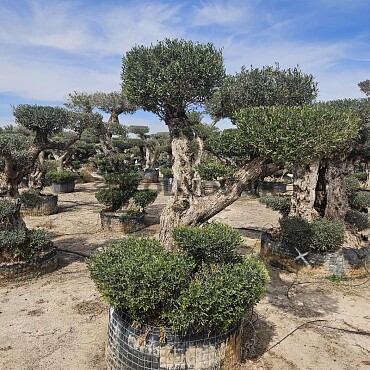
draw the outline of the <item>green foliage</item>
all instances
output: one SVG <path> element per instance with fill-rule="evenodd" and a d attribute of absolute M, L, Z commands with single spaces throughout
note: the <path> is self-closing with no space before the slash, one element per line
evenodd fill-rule
<path fill-rule="evenodd" d="M 230 160 L 234 163 L 239 166 L 245 163 L 250 160 L 252 152 L 249 147 L 245 145 L 242 139 L 243 134 L 240 130 L 234 129 L 226 129 L 221 132 L 214 132 L 205 142 L 205 146 L 206 150 L 213 154 L 217 157 L 221 157 L 226 158 Z"/>
<path fill-rule="evenodd" d="M 50 246 L 50 236 L 48 232 L 44 230 L 38 229 L 29 230 L 28 235 L 29 239 L 27 244 L 20 245 L 17 249 L 17 254 L 20 259 L 25 260 L 29 259 L 33 257 L 37 254 L 43 251 L 46 247 Z"/>
<path fill-rule="evenodd" d="M 349 198 L 350 199 L 354 197 L 358 191 L 360 187 L 360 183 L 356 176 L 352 175 L 346 178 L 346 192 Z"/>
<path fill-rule="evenodd" d="M 220 83 L 225 73 L 221 51 L 216 50 L 211 43 L 205 44 L 196 43 L 180 39 L 165 39 L 155 45 L 145 46 L 135 46 L 125 54 L 122 60 L 122 88 L 124 93 L 130 101 L 146 110 L 155 113 L 163 119 L 169 118 L 170 112 L 185 112 L 194 105 L 201 104 L 209 97 Z"/>
<path fill-rule="evenodd" d="M 27 189 L 20 194 L 20 201 L 23 206 L 27 208 L 35 208 L 42 204 L 44 197 L 40 195 L 40 191 L 37 189 Z"/>
<path fill-rule="evenodd" d="M 227 76 L 224 80 L 222 85 L 207 102 L 206 107 L 206 111 L 216 120 L 223 118 L 228 118 L 233 119 L 234 114 L 240 110 L 247 107 L 270 106 L 295 106 L 307 104 L 311 104 L 316 97 L 318 92 L 317 85 L 312 75 L 302 73 L 299 68 L 290 68 L 286 70 L 281 69 L 277 63 L 275 66 L 266 66 L 261 69 L 255 68 L 248 70 L 243 66 L 241 72 Z"/>
<path fill-rule="evenodd" d="M 157 197 L 158 193 L 156 190 L 150 189 L 144 189 L 142 190 L 138 190 L 133 196 L 134 203 L 141 208 L 143 212 L 147 206 L 155 201 Z"/>
<path fill-rule="evenodd" d="M 48 184 L 55 183 L 60 183 L 67 182 L 72 180 L 76 180 L 80 176 L 78 174 L 67 170 L 58 171 L 54 170 L 53 170 L 46 172 L 45 179 Z"/>
<path fill-rule="evenodd" d="M 345 217 L 345 221 L 350 224 L 354 226 L 360 231 L 370 228 L 370 222 L 368 214 L 357 210 L 351 210 L 349 211 L 348 211 Z"/>
<path fill-rule="evenodd" d="M 170 325 L 175 331 L 182 332 L 188 332 L 192 331 L 199 332 L 223 332 L 240 321 L 256 302 L 260 300 L 266 288 L 266 283 L 268 276 L 263 264 L 255 258 L 241 258 L 240 261 L 232 265 L 203 265 L 199 271 L 197 272 L 187 288 L 182 290 L 178 298 L 178 302 L 174 309 L 167 314 L 167 319 Z"/>
<path fill-rule="evenodd" d="M 361 91 L 367 95 L 368 96 L 370 96 L 370 80 L 368 79 L 363 81 L 362 81 L 358 83 L 358 85 Z"/>
<path fill-rule="evenodd" d="M 124 173 L 109 173 L 104 176 L 106 182 L 111 187 L 107 189 L 99 189 L 95 196 L 97 200 L 101 203 L 109 207 L 113 211 L 117 210 L 122 206 L 129 201 L 130 198 L 134 196 L 137 191 L 137 187 L 141 178 L 140 174 L 132 172 L 128 172 Z"/>
<path fill-rule="evenodd" d="M 14 254 L 18 255 L 18 249 L 22 250 L 21 246 L 25 244 L 27 241 L 27 236 L 26 229 L 14 229 L 10 230 L 4 230 L 0 231 L 0 243 L 1 249 L 8 251 L 12 251 Z"/>
<path fill-rule="evenodd" d="M 344 225 L 335 221 L 324 218 L 318 218 L 311 222 L 309 222 L 301 218 L 293 216 L 294 217 L 285 217 L 279 220 L 280 225 L 281 227 L 282 239 L 286 244 L 297 248 L 302 252 L 311 249 L 317 251 L 323 252 L 335 250 L 337 248 L 344 242 Z"/>
<path fill-rule="evenodd" d="M 166 166 L 161 166 L 160 165 L 159 170 L 162 174 L 164 176 L 171 177 L 173 176 L 173 172 L 172 167 Z"/>
<path fill-rule="evenodd" d="M 310 246 L 313 234 L 312 230 L 308 221 L 299 217 L 292 216 L 290 217 L 284 217 L 279 220 L 280 227 L 281 229 L 282 239 L 287 245 L 291 246 L 296 247 L 301 250 L 301 252 L 308 250 Z"/>
<path fill-rule="evenodd" d="M 135 190 L 128 189 L 130 190 L 118 188 L 110 188 L 108 189 L 99 189 L 95 195 L 98 202 L 110 207 L 108 208 L 114 211 L 117 210 L 125 203 L 131 198 L 135 191 Z"/>
<path fill-rule="evenodd" d="M 238 259 L 235 250 L 241 243 L 242 239 L 239 233 L 229 226 L 218 222 L 214 222 L 212 223 L 203 225 L 201 228 L 197 227 L 189 227 L 179 226 L 173 229 L 172 234 L 174 240 L 181 249 L 193 257 L 199 267 L 203 262 L 207 264 L 222 263 L 226 263 Z"/>
<path fill-rule="evenodd" d="M 4 222 L 11 216 L 15 213 L 19 211 L 19 205 L 14 201 L 9 199 L 1 198 L 0 199 L 0 224 Z"/>
<path fill-rule="evenodd" d="M 358 191 L 353 197 L 349 199 L 350 203 L 351 206 L 357 209 L 365 208 L 370 207 L 370 192 L 368 191 Z"/>
<path fill-rule="evenodd" d="M 162 324 L 163 318 L 163 312 L 167 311 L 169 307 L 173 308 L 179 291 L 188 285 L 194 264 L 189 257 L 184 254 L 167 251 L 153 238 L 145 238 L 141 239 L 129 237 L 118 243 L 110 245 L 109 247 L 90 258 L 89 265 L 91 276 L 100 292 L 108 302 L 117 308 L 122 308 L 128 311 L 131 317 L 136 320 L 148 322 L 154 324 Z"/>
<path fill-rule="evenodd" d="M 291 206 L 291 197 L 289 196 L 277 195 L 272 195 L 270 196 L 264 196 L 259 198 L 259 203 L 263 204 L 272 209 L 281 213 L 283 217 L 288 216 Z"/>
<path fill-rule="evenodd" d="M 328 251 L 332 251 L 336 249 L 342 245 L 344 241 L 344 224 L 324 218 L 319 218 L 314 220 L 311 224 L 312 233 L 312 237 L 310 245 L 310 248 L 314 250 L 324 252 Z"/>
<path fill-rule="evenodd" d="M 200 258 L 197 266 L 191 255 L 183 252 L 175 252 L 164 249 L 154 238 L 141 238 L 129 237 L 118 243 L 114 244 L 90 257 L 88 264 L 92 278 L 103 297 L 116 308 L 126 310 L 134 320 L 156 326 L 169 327 L 180 333 L 192 333 L 218 331 L 223 331 L 238 323 L 260 298 L 265 290 L 268 276 L 263 264 L 254 258 L 238 257 L 226 258 L 231 248 L 219 242 L 216 237 L 222 238 L 225 244 L 228 240 L 235 247 L 238 238 L 231 228 L 217 224 L 207 225 L 209 231 L 203 231 L 203 237 L 212 237 L 208 242 L 196 236 L 195 228 L 191 228 L 190 234 L 194 241 L 200 243 L 210 250 L 212 242 L 219 243 L 219 251 L 224 254 L 227 263 L 219 263 L 224 257 L 213 256 L 206 265 Z M 182 234 L 188 236 L 184 229 L 179 229 L 179 240 Z M 189 243 L 188 238 L 183 244 Z M 201 248 L 194 247 L 194 251 Z M 222 232 L 227 232 L 225 237 Z"/>
<path fill-rule="evenodd" d="M 223 179 L 225 180 L 233 178 L 235 172 L 235 168 L 229 165 L 208 161 L 204 161 L 195 167 L 199 174 L 202 179 L 207 180 L 212 180 Z"/>
<path fill-rule="evenodd" d="M 99 171 L 99 173 L 103 174 L 108 173 L 116 173 L 127 172 L 128 167 L 127 163 L 127 159 L 125 155 L 121 153 L 117 153 L 109 156 L 105 156 L 102 158 L 98 158 L 96 161 Z"/>
<path fill-rule="evenodd" d="M 52 134 L 59 133 L 63 128 L 68 126 L 71 120 L 70 113 L 66 109 L 58 107 L 30 105 L 26 104 L 21 104 L 13 108 L 13 114 L 15 117 L 16 123 L 35 132 L 38 132 L 46 134 Z"/>
<path fill-rule="evenodd" d="M 255 155 L 267 156 L 276 161 L 296 163 L 308 163 L 314 159 L 323 157 L 344 147 L 358 135 L 360 120 L 349 112 L 336 111 L 326 108 L 306 106 L 296 107 L 277 106 L 275 107 L 260 107 L 246 108 L 235 114 L 236 124 L 243 135 L 239 136 L 242 143 L 253 151 Z"/>
<path fill-rule="evenodd" d="M 361 182 L 366 182 L 368 177 L 368 174 L 365 172 L 361 172 L 357 173 L 354 173 L 354 176 Z"/>

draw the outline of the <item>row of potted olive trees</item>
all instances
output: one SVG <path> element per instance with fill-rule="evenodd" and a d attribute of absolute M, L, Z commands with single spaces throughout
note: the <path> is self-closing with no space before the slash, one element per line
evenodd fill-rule
<path fill-rule="evenodd" d="M 173 159 L 173 196 L 168 202 L 161 216 L 160 244 L 152 239 L 129 239 L 114 245 L 96 255 L 90 262 L 92 276 L 102 294 L 111 305 L 108 357 L 109 368 L 146 368 L 147 363 L 174 369 L 190 363 L 193 369 L 232 367 L 225 357 L 215 356 L 215 363 L 202 363 L 190 343 L 189 336 L 205 331 L 214 338 L 239 323 L 246 313 L 260 299 L 266 277 L 264 270 L 253 262 L 230 252 L 237 244 L 237 237 L 220 225 L 198 227 L 237 199 L 250 184 L 288 164 L 295 169 L 295 189 L 292 206 L 295 216 L 302 217 L 315 210 L 319 216 L 342 217 L 343 210 L 339 206 L 344 174 L 342 168 L 333 164 L 344 160 L 364 126 L 364 122 L 356 111 L 345 107 L 339 110 L 327 105 L 313 105 L 317 92 L 317 87 L 312 76 L 302 73 L 298 68 L 282 70 L 279 66 L 248 70 L 244 68 L 234 76 L 225 76 L 222 54 L 211 44 L 201 44 L 183 40 L 166 39 L 153 46 L 134 46 L 123 58 L 122 71 L 122 93 L 134 104 L 155 114 L 166 123 L 170 134 Z M 327 166 L 327 183 L 339 176 L 337 193 L 326 194 L 328 202 L 305 204 L 305 191 L 316 191 L 308 187 L 305 177 L 311 168 L 325 162 Z M 215 120 L 228 116 L 236 128 L 204 135 L 194 125 L 189 109 L 204 105 Z M 221 180 L 219 189 L 212 194 L 206 195 L 199 191 L 199 175 Z M 217 165 L 203 162 L 207 149 L 217 161 Z M 136 339 L 128 345 L 126 336 Z M 131 332 L 132 321 L 138 324 Z M 163 327 L 172 327 L 173 334 Z M 187 344 L 177 344 L 183 338 Z M 157 333 L 153 326 L 161 327 Z M 180 350 L 183 356 L 175 356 Z M 323 174 L 316 176 L 322 181 Z M 205 344 L 196 336 L 199 343 Z"/>

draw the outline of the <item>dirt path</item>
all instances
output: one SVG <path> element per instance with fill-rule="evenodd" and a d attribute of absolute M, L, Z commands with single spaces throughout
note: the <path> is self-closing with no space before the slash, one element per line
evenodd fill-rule
<path fill-rule="evenodd" d="M 245 346 L 250 348 L 249 358 L 241 369 L 269 369 L 273 370 L 290 369 L 354 369 L 370 369 L 370 284 L 367 278 L 336 283 L 323 279 L 306 277 L 269 268 L 271 280 L 265 298 L 258 305 L 252 319 L 253 325 L 246 328 L 255 342 Z M 60 253 L 61 265 L 59 269 L 38 279 L 0 286 L 0 369 L 13 370 L 52 370 L 56 369 L 87 370 L 105 370 L 104 351 L 107 334 L 107 307 L 100 298 L 89 276 L 83 257 L 74 254 Z M 50 216 L 25 218 L 28 227 L 43 227 L 49 229 L 55 243 L 59 248 L 86 254 L 90 254 L 110 241 L 121 237 L 120 233 L 110 233 L 100 230 L 99 212 L 102 207 L 95 200 L 94 193 L 102 185 L 98 183 L 77 184 L 77 192 L 59 195 L 60 213 Z M 277 223 L 278 215 L 251 199 L 240 198 L 237 202 L 219 214 L 216 218 L 242 230 L 248 226 L 262 228 Z M 148 227 L 138 234 L 155 235 L 158 231 L 158 216 L 167 199 L 162 193 L 148 211 Z M 257 247 L 254 240 L 250 245 Z"/>

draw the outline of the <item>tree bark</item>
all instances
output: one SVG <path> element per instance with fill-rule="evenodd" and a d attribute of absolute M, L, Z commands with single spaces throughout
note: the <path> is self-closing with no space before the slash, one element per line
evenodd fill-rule
<path fill-rule="evenodd" d="M 320 161 L 316 161 L 309 165 L 297 168 L 293 172 L 293 190 L 290 215 L 300 217 L 310 221 L 314 218 L 318 217 L 318 213 L 315 209 L 314 206 L 316 198 L 316 190 L 319 174 Z"/>
<path fill-rule="evenodd" d="M 294 171 L 293 186 L 293 191 L 290 215 L 300 217 L 310 221 L 318 217 L 326 217 L 334 220 L 343 221 L 348 210 L 349 206 L 346 191 L 346 185 L 345 180 L 350 171 L 353 166 L 348 160 L 347 155 L 343 153 L 324 160 L 314 162 L 307 166 L 299 168 Z"/>
<path fill-rule="evenodd" d="M 169 248 L 175 248 L 171 235 L 172 229 L 178 225 L 189 226 L 204 223 L 237 200 L 248 185 L 256 180 L 263 175 L 267 176 L 272 174 L 277 170 L 277 166 L 273 165 L 267 165 L 268 161 L 263 158 L 256 158 L 242 168 L 238 170 L 233 181 L 226 183 L 224 187 L 219 189 L 214 193 L 209 195 L 197 196 L 195 192 L 183 193 L 185 192 L 177 192 L 169 201 L 161 215 L 160 224 L 160 241 Z"/>

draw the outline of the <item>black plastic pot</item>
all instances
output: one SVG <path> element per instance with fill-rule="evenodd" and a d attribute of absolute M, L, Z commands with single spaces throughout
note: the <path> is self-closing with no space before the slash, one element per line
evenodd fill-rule
<path fill-rule="evenodd" d="M 183 336 L 173 333 L 170 329 L 137 324 L 126 313 L 111 308 L 109 314 L 108 341 L 106 350 L 107 366 L 108 370 L 155 370 L 185 369 L 200 370 L 228 370 L 235 369 L 239 363 L 241 354 L 240 337 L 241 333 L 238 326 L 222 334 L 214 335 L 207 333 L 200 335 L 191 335 Z"/>
<path fill-rule="evenodd" d="M 284 193 L 287 191 L 286 184 L 285 182 L 275 182 L 259 181 L 258 184 L 258 193 L 261 195 L 273 194 Z"/>
<path fill-rule="evenodd" d="M 173 177 L 171 176 L 165 176 L 164 174 L 163 179 L 163 189 L 165 193 L 171 193 L 172 191 Z"/>
<path fill-rule="evenodd" d="M 73 178 L 72 180 L 68 180 L 60 183 L 54 183 L 54 181 L 51 185 L 51 190 L 55 193 L 66 193 L 73 192 L 75 188 L 75 181 Z"/>

